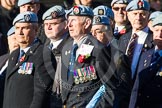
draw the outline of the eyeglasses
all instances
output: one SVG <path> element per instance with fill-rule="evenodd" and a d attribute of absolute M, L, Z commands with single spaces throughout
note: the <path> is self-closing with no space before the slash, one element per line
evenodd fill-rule
<path fill-rule="evenodd" d="M 126 11 L 126 7 L 113 7 L 113 10 L 118 11 L 121 9 L 122 11 Z"/>

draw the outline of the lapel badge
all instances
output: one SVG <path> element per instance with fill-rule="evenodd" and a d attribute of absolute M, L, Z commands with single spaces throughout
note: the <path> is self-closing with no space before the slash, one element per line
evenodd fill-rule
<path fill-rule="evenodd" d="M 146 61 L 148 60 L 144 60 L 144 63 L 148 62 Z"/>
<path fill-rule="evenodd" d="M 160 76 L 161 78 L 162 74 L 162 71 L 158 72 L 157 72 L 156 76 Z"/>
<path fill-rule="evenodd" d="M 98 11 L 98 15 L 104 15 L 104 10 L 103 9 L 99 9 Z"/>
<path fill-rule="evenodd" d="M 55 19 L 57 16 L 58 15 L 56 11 L 55 11 L 51 13 L 52 18 Z"/>
<path fill-rule="evenodd" d="M 32 53 L 34 52 L 30 50 L 31 55 Z"/>
<path fill-rule="evenodd" d="M 162 76 L 162 70 L 160 73 L 159 71 L 159 76 Z"/>
<path fill-rule="evenodd" d="M 95 16 L 94 19 L 96 23 L 102 22 L 101 21 L 101 20 L 100 16 Z"/>
<path fill-rule="evenodd" d="M 146 44 L 144 44 L 144 47 L 147 48 L 149 46 Z"/>
<path fill-rule="evenodd" d="M 70 54 L 70 50 L 66 51 L 65 50 L 65 55 L 66 55 Z"/>
<path fill-rule="evenodd" d="M 29 14 L 25 14 L 27 15 L 24 15 L 24 19 L 27 23 L 28 22 L 31 20 L 31 16 Z"/>
<path fill-rule="evenodd" d="M 141 9 L 145 6 L 144 5 L 143 1 L 139 0 L 138 3 L 138 8 Z"/>
<path fill-rule="evenodd" d="M 144 68 L 147 64 L 148 63 L 144 63 Z"/>
<path fill-rule="evenodd" d="M 74 6 L 73 9 L 73 13 L 76 15 L 80 14 L 80 10 L 78 6 Z"/>

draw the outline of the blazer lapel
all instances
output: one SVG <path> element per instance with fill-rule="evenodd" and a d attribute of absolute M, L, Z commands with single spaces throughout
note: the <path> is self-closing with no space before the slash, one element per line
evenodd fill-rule
<path fill-rule="evenodd" d="M 69 41 L 71 42 L 65 44 L 67 45 L 63 48 L 62 53 L 62 66 L 64 67 L 62 73 L 61 72 L 63 80 L 67 81 L 68 79 L 68 73 L 67 75 L 68 71 L 68 70 L 70 58 L 71 49 L 73 44 L 73 41 Z"/>
<path fill-rule="evenodd" d="M 119 42 L 119 46 L 121 51 L 126 52 L 127 46 L 131 37 L 132 33 L 132 31 L 129 31 L 129 32 L 125 34 L 120 38 Z"/>
<path fill-rule="evenodd" d="M 15 50 L 13 53 L 12 52 L 9 59 L 7 71 L 6 78 L 8 78 L 8 77 L 12 72 L 13 68 L 14 70 L 18 68 L 17 66 L 18 56 L 19 58 L 20 49 Z"/>
<path fill-rule="evenodd" d="M 53 62 L 54 58 L 52 58 L 53 54 L 52 52 L 48 47 L 48 46 L 50 42 L 48 44 L 44 45 L 43 54 L 43 58 L 46 63 L 44 64 L 48 73 L 53 80 L 54 78 L 55 74 L 54 76 L 56 69 L 55 71 L 56 67 L 52 67 L 55 65 L 53 64 L 54 60 Z M 50 65 L 50 69 L 49 67 Z M 55 62 L 56 64 L 56 61 Z"/>
<path fill-rule="evenodd" d="M 27 61 L 29 57 L 33 54 L 39 45 L 39 43 L 34 44 L 25 54 L 25 57 L 23 61 L 19 62 L 21 61 L 17 62 L 18 60 L 20 49 L 19 49 L 15 52 L 17 53 L 13 55 L 11 59 L 14 59 L 12 60 L 13 62 L 12 63 L 14 64 L 13 68 L 11 67 L 13 69 L 9 70 L 9 72 L 7 78 L 8 78 L 14 73 L 18 71 L 16 71 L 19 67 L 20 66 L 25 62 Z M 16 57 L 16 58 L 15 59 L 15 57 Z M 16 66 L 15 67 L 15 65 L 16 65 Z"/>

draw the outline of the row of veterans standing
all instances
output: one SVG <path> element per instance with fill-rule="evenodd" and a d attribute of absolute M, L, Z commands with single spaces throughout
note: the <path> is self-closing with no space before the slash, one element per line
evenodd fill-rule
<path fill-rule="evenodd" d="M 162 12 L 158 11 L 151 14 L 149 13 L 150 5 L 147 0 L 134 0 L 130 1 L 124 0 L 112 0 L 111 4 L 112 10 L 106 6 L 98 6 L 92 10 L 90 7 L 82 5 L 76 5 L 66 11 L 62 6 L 56 5 L 48 9 L 42 16 L 43 23 L 42 25 L 38 24 L 38 20 L 37 13 L 39 9 L 39 0 L 19 0 L 18 5 L 20 9 L 20 13 L 13 20 L 13 26 L 7 33 L 8 44 L 10 52 L 0 57 L 0 107 L 5 108 L 161 108 L 162 106 L 162 55 Z M 25 10 L 25 6 L 29 8 L 29 10 Z"/>

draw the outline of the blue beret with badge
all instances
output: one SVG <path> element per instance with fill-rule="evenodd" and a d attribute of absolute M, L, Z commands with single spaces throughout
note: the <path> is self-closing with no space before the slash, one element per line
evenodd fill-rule
<path fill-rule="evenodd" d="M 82 5 L 75 5 L 77 6 L 73 6 L 66 14 L 66 18 L 69 16 L 86 16 L 93 17 L 94 13 L 93 15 L 93 11 L 90 7 Z"/>
<path fill-rule="evenodd" d="M 153 19 L 152 25 L 154 28 L 157 24 L 158 25 L 162 26 L 162 15 L 157 16 L 154 20 Z"/>
<path fill-rule="evenodd" d="M 151 14 L 149 18 L 149 20 L 154 20 L 157 16 L 162 15 L 162 12 L 160 11 L 156 11 L 152 13 Z"/>
<path fill-rule="evenodd" d="M 7 33 L 7 36 L 10 36 L 15 33 L 15 26 L 12 26 Z"/>
<path fill-rule="evenodd" d="M 149 11 L 150 9 L 150 5 L 148 1 L 144 0 L 133 0 L 127 5 L 126 10 L 127 11 L 140 10 L 144 10 Z"/>
<path fill-rule="evenodd" d="M 112 6 L 115 4 L 127 4 L 132 0 L 112 0 L 111 5 Z"/>
<path fill-rule="evenodd" d="M 14 25 L 18 22 L 23 23 L 27 22 L 25 23 L 38 23 L 38 19 L 37 15 L 33 12 L 27 11 L 28 12 L 24 12 L 17 15 L 13 21 L 13 25 Z"/>
<path fill-rule="evenodd" d="M 39 3 L 39 0 L 18 0 L 18 5 L 19 7 L 26 4 L 30 3 L 34 4 L 35 3 Z"/>
<path fill-rule="evenodd" d="M 102 5 L 100 6 L 99 6 L 93 9 L 94 16 L 97 15 L 105 15 L 110 18 L 113 19 L 114 19 L 114 14 L 112 10 L 112 9 L 109 8 L 109 7 Z"/>
<path fill-rule="evenodd" d="M 93 18 L 93 22 L 92 25 L 110 25 L 110 21 L 108 17 L 107 16 L 99 15 L 98 16 L 94 16 Z"/>
<path fill-rule="evenodd" d="M 56 5 L 52 7 L 46 11 L 43 15 L 42 19 L 44 20 L 48 20 L 55 19 L 61 17 L 65 17 L 65 13 L 66 15 L 64 8 L 62 6 Z"/>

